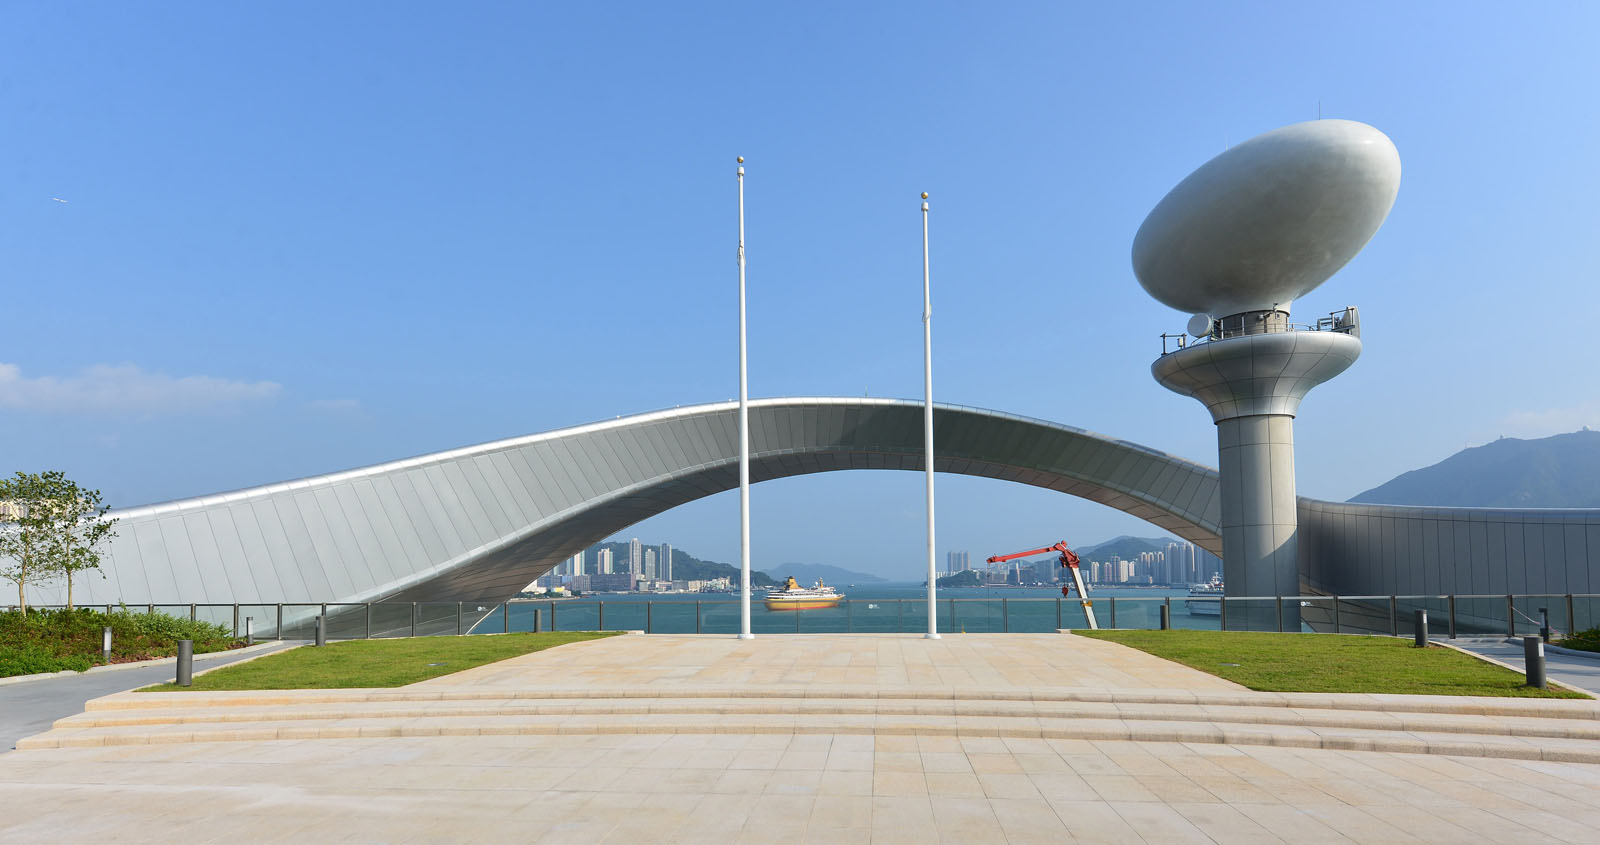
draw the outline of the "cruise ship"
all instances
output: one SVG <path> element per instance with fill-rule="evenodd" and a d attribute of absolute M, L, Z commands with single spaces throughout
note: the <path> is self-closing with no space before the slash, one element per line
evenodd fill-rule
<path fill-rule="evenodd" d="M 795 578 L 790 575 L 782 588 L 770 590 L 763 599 L 767 610 L 796 610 L 830 608 L 835 607 L 845 596 L 836 592 L 833 588 L 825 585 L 820 579 L 811 588 L 801 587 Z"/>

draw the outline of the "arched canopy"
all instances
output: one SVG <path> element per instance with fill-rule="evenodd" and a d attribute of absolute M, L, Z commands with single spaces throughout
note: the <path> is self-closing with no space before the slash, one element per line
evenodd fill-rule
<path fill-rule="evenodd" d="M 401 600 L 499 600 L 513 594 L 561 561 L 628 526 L 679 505 L 737 486 L 737 405 L 718 403 L 662 411 L 478 445 L 317 477 L 125 510 L 102 566 L 107 578 L 79 579 L 76 596 L 86 605 L 113 602 L 248 603 Z M 1025 483 L 1085 498 L 1132 514 L 1220 554 L 1217 471 L 1149 448 L 1064 425 L 980 409 L 936 404 L 936 470 Z M 922 470 L 922 404 L 914 401 L 861 398 L 760 399 L 751 403 L 752 480 L 760 481 L 839 469 Z"/>

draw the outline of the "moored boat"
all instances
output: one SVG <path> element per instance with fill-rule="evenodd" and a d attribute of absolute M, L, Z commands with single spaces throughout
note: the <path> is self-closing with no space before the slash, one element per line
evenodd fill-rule
<path fill-rule="evenodd" d="M 1214 575 L 1207 584 L 1194 584 L 1190 586 L 1189 599 L 1186 603 L 1189 616 L 1219 616 L 1221 612 L 1221 604 L 1220 600 L 1224 594 L 1224 583 L 1219 575 Z"/>

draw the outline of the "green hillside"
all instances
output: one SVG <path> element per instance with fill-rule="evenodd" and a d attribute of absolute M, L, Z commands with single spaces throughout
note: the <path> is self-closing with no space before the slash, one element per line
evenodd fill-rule
<path fill-rule="evenodd" d="M 1402 474 L 1388 482 L 1351 498 L 1350 502 L 1428 506 L 1530 508 L 1600 508 L 1600 431 L 1585 430 L 1533 440 L 1503 438 L 1479 447 L 1466 449 L 1436 464 Z"/>

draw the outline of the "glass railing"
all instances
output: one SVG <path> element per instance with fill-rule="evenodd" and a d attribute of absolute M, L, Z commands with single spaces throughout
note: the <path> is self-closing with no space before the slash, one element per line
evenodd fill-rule
<path fill-rule="evenodd" d="M 639 631 L 655 634 L 732 634 L 740 630 L 740 602 L 736 599 L 629 598 L 517 600 L 506 603 L 446 602 L 310 603 L 220 605 L 153 604 L 128 606 L 128 613 L 158 612 L 217 624 L 243 638 L 248 626 L 255 639 L 313 640 L 318 616 L 323 616 L 328 640 L 545 631 Z M 1536 595 L 1471 595 L 1222 597 L 1218 596 L 1090 597 L 1096 628 L 1267 631 L 1414 636 L 1418 610 L 1426 613 L 1430 637 L 1538 635 L 1546 619 L 1554 637 L 1600 625 L 1600 594 Z M 751 630 L 757 634 L 856 633 L 919 633 L 927 630 L 927 601 L 911 599 L 847 599 L 830 608 L 768 611 L 759 599 L 752 602 Z M 944 633 L 1026 633 L 1091 628 L 1084 605 L 1078 598 L 940 598 L 935 607 L 937 629 Z"/>

